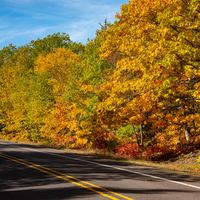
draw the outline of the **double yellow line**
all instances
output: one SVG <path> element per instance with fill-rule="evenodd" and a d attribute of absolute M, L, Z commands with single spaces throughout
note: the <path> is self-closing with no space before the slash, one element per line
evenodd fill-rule
<path fill-rule="evenodd" d="M 2 157 L 13 161 L 27 166 L 43 172 L 51 175 L 79 186 L 87 189 L 94 192 L 106 197 L 113 200 L 118 200 L 118 198 L 114 197 L 104 193 L 103 191 L 110 193 L 113 195 L 121 197 L 124 199 L 130 200 L 134 200 L 130 198 L 114 192 L 96 185 L 90 183 L 65 174 L 59 172 L 33 163 L 8 155 L 1 153 L 0 152 L 0 157 Z M 75 182 L 76 180 L 78 182 Z M 93 187 L 88 187 L 91 186 Z M 93 188 L 98 188 L 96 189 Z M 75 181 L 73 181 L 74 179 Z M 100 189 L 101 191 L 99 191 Z M 90 186 L 87 186 L 88 185 Z"/>

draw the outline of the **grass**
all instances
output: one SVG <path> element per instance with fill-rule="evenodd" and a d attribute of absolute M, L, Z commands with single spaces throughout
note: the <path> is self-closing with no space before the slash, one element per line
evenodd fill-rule
<path fill-rule="evenodd" d="M 92 150 L 86 149 L 82 150 L 68 149 L 61 149 L 68 152 L 90 155 L 107 159 L 111 159 L 118 160 L 131 163 L 162 169 L 182 173 L 198 176 L 200 177 L 200 162 L 197 162 L 197 160 L 200 155 L 200 150 L 195 150 L 195 151 L 185 155 L 184 154 L 180 156 L 167 161 L 159 161 L 143 160 L 120 157 L 117 157 L 115 154 L 107 152 L 103 152 L 99 150 Z"/>
<path fill-rule="evenodd" d="M 118 157 L 114 154 L 109 152 L 104 152 L 99 150 L 83 149 L 78 149 L 80 150 L 74 149 L 66 149 L 64 148 L 60 150 L 62 150 L 73 153 L 89 155 L 103 158 L 108 159 L 112 159 L 130 163 L 132 163 L 162 169 L 192 175 L 199 176 L 200 178 L 200 162 L 197 162 L 198 157 L 199 159 L 200 154 L 200 150 L 196 150 L 187 154 L 182 154 L 181 156 L 165 161 L 159 161 L 143 160 L 127 158 L 122 157 Z"/>
<path fill-rule="evenodd" d="M 99 157 L 107 159 L 119 160 L 120 161 L 132 163 L 161 169 L 183 173 L 191 175 L 199 176 L 200 178 L 200 162 L 197 162 L 198 157 L 199 159 L 200 153 L 200 149 L 194 151 L 187 154 L 183 154 L 178 157 L 173 158 L 166 161 L 159 161 L 143 160 L 120 157 L 117 157 L 114 153 L 91 149 L 77 149 L 57 148 L 48 145 L 31 143 L 30 142 L 26 142 L 26 144 L 37 145 L 45 147 L 53 148 L 58 149 L 72 153 L 74 153 L 88 155 Z"/>

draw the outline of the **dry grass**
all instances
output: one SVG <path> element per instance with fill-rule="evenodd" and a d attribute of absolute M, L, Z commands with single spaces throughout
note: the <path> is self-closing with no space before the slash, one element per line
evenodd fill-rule
<path fill-rule="evenodd" d="M 200 162 L 197 162 L 197 160 L 200 156 L 200 149 L 194 151 L 187 154 L 183 154 L 178 157 L 171 159 L 167 161 L 153 161 L 141 160 L 126 158 L 122 157 L 118 157 L 113 153 L 98 150 L 88 149 L 74 149 L 60 148 L 56 148 L 65 151 L 73 153 L 89 155 L 108 159 L 120 160 L 121 161 L 133 163 L 162 169 L 179 172 L 180 173 L 184 173 L 192 175 L 195 175 L 200 177 Z M 47 145 L 38 144 L 27 142 L 25 143 L 28 144 L 42 146 L 52 148 L 54 148 L 54 147 Z"/>
<path fill-rule="evenodd" d="M 121 157 L 117 157 L 115 154 L 107 152 L 103 152 L 98 150 L 94 151 L 96 150 L 85 149 L 83 150 L 67 149 L 62 149 L 65 151 L 74 153 L 83 154 L 101 157 L 104 158 L 118 160 L 147 166 L 163 169 L 167 170 L 174 171 L 181 173 L 184 173 L 192 175 L 200 176 L 200 163 L 196 161 L 199 158 L 200 154 L 200 150 L 195 150 L 195 151 L 185 155 L 183 154 L 180 156 L 167 161 L 156 161 L 140 160 L 127 158 Z"/>

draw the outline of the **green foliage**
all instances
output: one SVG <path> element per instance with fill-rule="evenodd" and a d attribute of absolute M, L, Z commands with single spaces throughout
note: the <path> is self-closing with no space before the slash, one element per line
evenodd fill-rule
<path fill-rule="evenodd" d="M 13 62 L 15 58 L 15 54 L 17 50 L 16 46 L 13 46 L 11 43 L 9 46 L 5 47 L 1 50 L 0 51 L 0 67 L 2 67 L 6 66 L 8 62 L 12 60 Z M 10 62 L 9 65 L 10 66 L 12 62 Z"/>
<path fill-rule="evenodd" d="M 132 128 L 132 126 L 130 125 L 125 126 L 123 128 L 123 126 L 119 128 L 116 132 L 118 137 L 123 138 L 134 138 L 134 134 Z M 139 130 L 139 126 L 136 126 L 135 128 L 136 132 L 139 132 L 140 128 Z"/>
<path fill-rule="evenodd" d="M 35 59 L 40 54 L 44 54 L 46 55 L 54 50 L 54 49 L 59 48 L 63 48 L 70 49 L 77 54 L 82 52 L 84 48 L 82 44 L 80 43 L 76 43 L 71 41 L 69 35 L 65 33 L 60 34 L 59 32 L 51 35 L 48 35 L 42 39 L 33 40 L 28 44 L 31 49 L 31 57 Z"/>

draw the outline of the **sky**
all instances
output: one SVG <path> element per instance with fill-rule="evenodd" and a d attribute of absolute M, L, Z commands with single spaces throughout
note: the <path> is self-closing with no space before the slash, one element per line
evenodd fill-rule
<path fill-rule="evenodd" d="M 64 32 L 70 35 L 70 39 L 75 42 L 79 42 L 86 44 L 88 39 L 94 39 L 96 30 L 101 28 L 99 23 L 104 24 L 105 18 L 107 18 L 107 21 L 113 23 L 115 19 L 116 12 L 120 12 L 120 6 L 123 4 L 128 3 L 128 0 L 0 0 L 0 50 L 12 43 L 14 45 L 18 47 L 19 46 L 27 44 L 32 40 L 35 40 L 39 38 L 43 38 L 50 34 L 60 32 L 60 33 Z"/>

